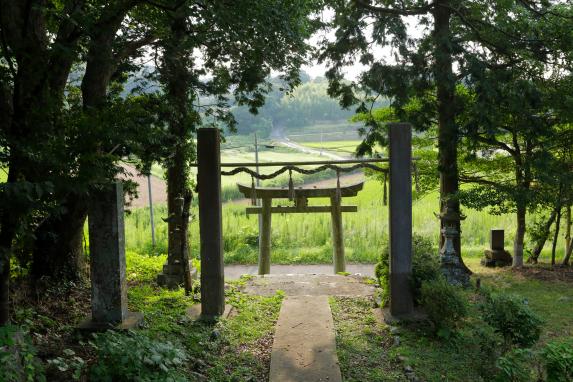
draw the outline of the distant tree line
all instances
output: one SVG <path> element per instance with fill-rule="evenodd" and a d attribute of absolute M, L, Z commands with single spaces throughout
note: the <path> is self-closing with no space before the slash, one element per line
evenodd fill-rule
<path fill-rule="evenodd" d="M 323 76 L 311 80 L 304 72 L 301 77 L 302 84 L 289 93 L 279 90 L 283 87 L 278 78 L 270 79 L 274 84 L 273 91 L 267 95 L 265 105 L 260 108 L 256 114 L 250 113 L 247 107 L 241 106 L 232 107 L 232 112 L 237 122 L 237 132 L 242 135 L 257 131 L 263 136 L 268 136 L 273 129 L 281 131 L 300 128 L 318 123 L 346 121 L 354 115 L 354 109 L 343 109 L 339 103 L 328 95 L 328 82 Z"/>

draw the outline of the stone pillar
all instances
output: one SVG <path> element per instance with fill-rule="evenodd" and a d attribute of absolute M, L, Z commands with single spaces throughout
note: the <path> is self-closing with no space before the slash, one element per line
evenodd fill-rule
<path fill-rule="evenodd" d="M 201 271 L 201 317 L 211 319 L 223 314 L 225 306 L 224 283 L 224 270 L 222 232 L 222 209 L 221 194 L 220 137 L 218 128 L 199 128 L 197 132 L 198 143 L 197 144 L 198 180 L 197 184 L 199 203 L 200 237 Z"/>
<path fill-rule="evenodd" d="M 484 257 L 481 261 L 481 264 L 488 267 L 494 267 L 498 266 L 500 267 L 512 265 L 513 259 L 510 253 L 504 249 L 504 229 L 491 229 L 490 234 L 490 249 L 486 249 L 484 252 Z"/>
<path fill-rule="evenodd" d="M 389 127 L 389 216 L 390 284 L 390 314 L 395 317 L 407 316 L 413 314 L 413 294 L 411 288 L 410 279 L 412 272 L 412 195 L 411 172 L 411 125 L 403 123 L 391 123 Z"/>
<path fill-rule="evenodd" d="M 127 297 L 124 224 L 124 196 L 122 184 L 118 182 L 101 190 L 93 190 L 90 202 L 88 221 L 91 265 L 90 272 L 92 287 L 92 313 L 90 318 L 80 325 L 80 329 L 91 330 L 105 330 L 113 327 L 124 328 L 129 328 L 138 324 L 142 318 L 141 313 L 129 313 L 127 307 Z"/>
<path fill-rule="evenodd" d="M 332 231 L 333 253 L 334 273 L 344 272 L 346 271 L 343 233 L 342 221 L 341 202 L 340 197 L 336 196 L 331 196 L 331 217 Z"/>
<path fill-rule="evenodd" d="M 259 254 L 258 275 L 270 274 L 270 262 L 271 246 L 271 217 L 272 199 L 268 198 L 262 199 L 262 211 L 260 215 L 260 220 L 261 224 L 260 229 L 260 243 Z"/>

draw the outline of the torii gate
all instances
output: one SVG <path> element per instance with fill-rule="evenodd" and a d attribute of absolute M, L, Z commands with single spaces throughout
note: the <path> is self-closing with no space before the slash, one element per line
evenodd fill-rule
<path fill-rule="evenodd" d="M 222 221 L 221 178 L 221 166 L 238 167 L 220 163 L 220 133 L 218 128 L 199 128 L 197 132 L 197 152 L 199 212 L 200 229 L 201 283 L 201 317 L 211 319 L 223 314 L 225 308 Z M 389 128 L 389 213 L 390 285 L 390 314 L 396 317 L 406 317 L 413 315 L 413 297 L 410 281 L 412 270 L 412 231 L 411 126 L 405 123 L 390 123 Z M 368 161 L 348 161 L 348 163 L 359 163 Z M 323 164 L 326 162 L 315 162 L 310 164 Z"/>
<path fill-rule="evenodd" d="M 255 187 L 237 184 L 240 191 L 244 196 L 262 200 L 262 207 L 247 207 L 246 214 L 260 214 L 261 217 L 258 272 L 261 275 L 270 273 L 271 235 L 271 213 L 331 213 L 334 273 L 345 272 L 345 259 L 342 220 L 342 212 L 357 212 L 358 206 L 341 206 L 341 197 L 347 197 L 356 196 L 363 187 L 363 181 L 355 184 L 341 187 L 317 188 L 299 187 L 292 190 L 285 188 L 275 188 Z M 308 206 L 308 198 L 326 198 L 330 199 L 331 206 Z M 272 199 L 288 199 L 295 201 L 294 206 L 272 206 Z"/>

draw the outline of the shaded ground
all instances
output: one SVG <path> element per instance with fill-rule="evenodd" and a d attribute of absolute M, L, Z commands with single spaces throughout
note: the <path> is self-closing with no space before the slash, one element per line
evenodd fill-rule
<path fill-rule="evenodd" d="M 573 268 L 567 267 L 568 268 L 557 266 L 552 268 L 550 267 L 544 267 L 538 266 L 534 267 L 528 266 L 512 271 L 527 278 L 545 281 L 556 281 L 573 282 Z"/>

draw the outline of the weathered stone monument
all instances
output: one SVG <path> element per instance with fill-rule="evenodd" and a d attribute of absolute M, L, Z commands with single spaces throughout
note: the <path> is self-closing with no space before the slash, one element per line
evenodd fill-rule
<path fill-rule="evenodd" d="M 488 267 L 499 267 L 508 266 L 512 264 L 513 259 L 509 252 L 504 249 L 504 229 L 491 229 L 490 234 L 490 248 L 484 251 L 484 257 L 481 261 L 481 264 Z"/>
<path fill-rule="evenodd" d="M 440 250 L 440 268 L 442 273 L 448 282 L 453 285 L 465 286 L 469 286 L 470 282 L 470 273 L 461 263 L 459 255 L 455 250 L 454 241 L 459 239 L 460 235 L 456 227 L 455 223 L 465 218 L 446 203 L 444 210 L 439 216 L 444 225 L 441 231 L 444 238 L 443 246 Z"/>
<path fill-rule="evenodd" d="M 124 196 L 122 183 L 118 182 L 93 192 L 90 202 L 88 222 L 89 230 L 91 267 L 90 272 L 92 289 L 91 303 L 92 307 L 91 316 L 78 326 L 80 330 L 94 331 L 114 328 L 119 329 L 127 329 L 132 328 L 140 324 L 143 318 L 142 313 L 129 312 L 127 306 L 127 294 L 124 223 Z"/>

